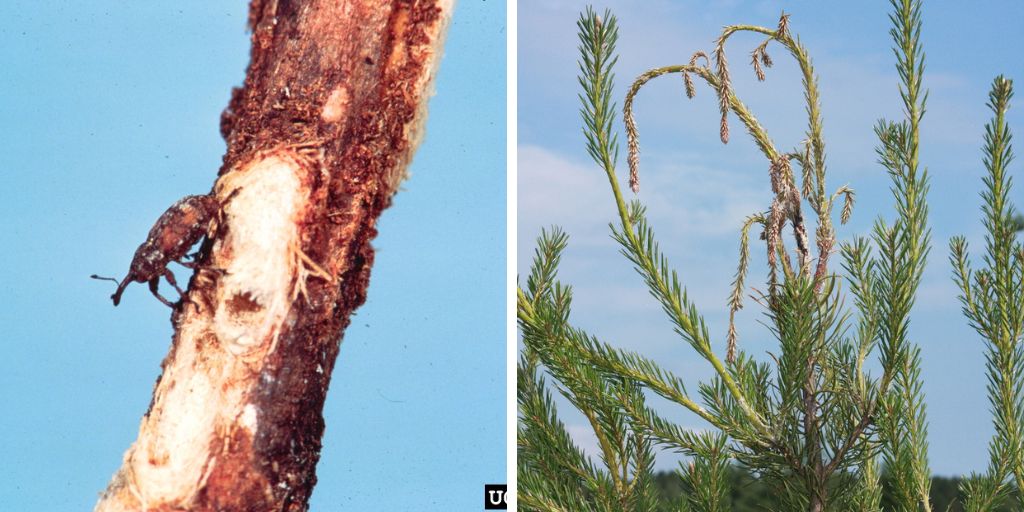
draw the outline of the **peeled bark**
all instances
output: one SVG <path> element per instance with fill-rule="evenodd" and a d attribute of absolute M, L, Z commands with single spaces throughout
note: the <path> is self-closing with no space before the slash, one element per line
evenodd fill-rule
<path fill-rule="evenodd" d="M 244 87 L 235 90 L 220 126 L 229 147 L 212 192 L 223 204 L 217 228 L 203 245 L 187 293 L 171 315 L 175 333 L 150 405 L 141 423 L 139 435 L 95 509 L 99 511 L 192 511 L 307 510 L 324 428 L 322 409 L 342 334 L 354 309 L 364 302 L 374 253 L 371 244 L 377 219 L 395 193 L 420 137 L 452 0 L 253 0 L 250 9 L 253 48 Z"/>

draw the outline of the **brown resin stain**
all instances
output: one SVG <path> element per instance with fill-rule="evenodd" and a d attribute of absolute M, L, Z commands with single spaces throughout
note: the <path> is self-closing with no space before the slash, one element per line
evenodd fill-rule
<path fill-rule="evenodd" d="M 229 313 L 234 314 L 253 312 L 261 311 L 263 308 L 256 300 L 252 298 L 249 292 L 246 292 L 241 294 L 236 294 L 227 300 L 226 305 Z"/>
<path fill-rule="evenodd" d="M 215 459 L 211 461 L 213 466 L 191 509 L 198 512 L 261 510 L 276 510 L 271 484 L 252 459 L 252 437 L 245 428 L 235 428 L 231 434 L 210 446 Z"/>
<path fill-rule="evenodd" d="M 151 454 L 147 461 L 149 465 L 157 466 L 161 466 L 167 463 L 169 458 L 168 454 L 164 452 L 158 455 L 150 453 Z"/>

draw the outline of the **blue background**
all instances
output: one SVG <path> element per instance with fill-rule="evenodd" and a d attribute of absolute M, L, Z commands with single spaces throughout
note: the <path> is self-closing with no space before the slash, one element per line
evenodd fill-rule
<path fill-rule="evenodd" d="M 249 51 L 245 0 L 229 2 L 5 2 L 0 5 L 0 213 L 0 269 L 0 508 L 7 510 L 89 510 L 135 437 L 170 339 L 169 311 L 140 285 L 130 286 L 119 308 L 110 305 L 111 284 L 87 279 L 93 273 L 121 277 L 152 223 L 177 197 L 208 191 L 225 150 L 217 125 L 232 86 L 241 84 Z M 456 6 L 430 109 L 426 138 L 413 162 L 412 175 L 380 220 L 376 259 L 367 303 L 358 310 L 344 338 L 325 410 L 327 427 L 312 510 L 471 510 L 479 508 L 484 483 L 505 482 L 505 107 L 505 2 L 463 0 Z M 182 281 L 189 272 L 175 266 Z"/>

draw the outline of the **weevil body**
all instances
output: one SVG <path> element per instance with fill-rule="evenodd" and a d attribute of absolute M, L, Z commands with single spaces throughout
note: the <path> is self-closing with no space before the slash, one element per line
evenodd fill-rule
<path fill-rule="evenodd" d="M 175 305 L 159 294 L 158 289 L 160 278 L 165 276 L 168 281 L 180 294 L 185 294 L 177 284 L 173 274 L 167 267 L 172 261 L 191 268 L 195 263 L 182 261 L 190 249 L 205 236 L 211 235 L 216 226 L 221 210 L 221 205 L 217 198 L 212 195 L 189 195 L 176 202 L 161 215 L 149 233 L 146 240 L 136 250 L 127 275 L 119 283 L 116 291 L 111 297 L 116 307 L 124 290 L 131 282 L 148 283 L 151 291 L 161 302 L 171 307 Z"/>

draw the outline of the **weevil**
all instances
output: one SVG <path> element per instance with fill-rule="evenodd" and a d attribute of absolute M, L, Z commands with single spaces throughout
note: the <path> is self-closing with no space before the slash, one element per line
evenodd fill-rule
<path fill-rule="evenodd" d="M 174 308 L 175 304 L 163 297 L 158 290 L 160 280 L 163 276 L 180 294 L 184 295 L 168 265 L 172 262 L 176 262 L 188 268 L 196 268 L 196 262 L 183 261 L 189 250 L 205 236 L 212 237 L 221 218 L 222 204 L 213 194 L 186 196 L 175 203 L 160 216 L 146 238 L 136 251 L 127 274 L 119 283 L 116 279 L 91 275 L 93 279 L 110 280 L 119 284 L 111 298 L 115 307 L 119 304 L 123 291 L 131 282 L 148 283 L 151 293 L 167 306 Z"/>

